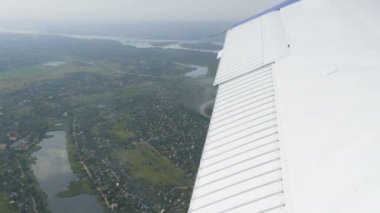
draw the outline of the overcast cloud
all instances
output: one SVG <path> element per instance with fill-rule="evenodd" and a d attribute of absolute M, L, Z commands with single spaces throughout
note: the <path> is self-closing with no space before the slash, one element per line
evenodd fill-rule
<path fill-rule="evenodd" d="M 238 20 L 246 18 L 271 5 L 279 2 L 282 0 L 0 0 L 0 19 L 27 19 L 31 18 L 54 19 L 113 19 L 136 20 L 231 20 Z"/>

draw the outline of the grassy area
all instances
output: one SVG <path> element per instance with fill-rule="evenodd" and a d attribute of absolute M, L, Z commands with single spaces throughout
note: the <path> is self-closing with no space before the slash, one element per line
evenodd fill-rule
<path fill-rule="evenodd" d="M 42 64 L 9 70 L 0 72 L 0 89 L 18 89 L 23 87 L 27 83 L 45 80 L 57 79 L 69 73 L 82 72 L 102 72 L 107 70 L 100 64 L 88 64 L 85 66 L 74 61 L 69 61 L 65 64 L 60 66 L 54 67 L 50 66 L 46 66 Z"/>
<path fill-rule="evenodd" d="M 123 123 L 119 122 L 117 122 L 112 126 L 112 130 L 113 134 L 114 134 L 118 137 L 123 140 L 127 140 L 135 137 L 134 133 L 127 130 Z"/>
<path fill-rule="evenodd" d="M 89 182 L 90 181 L 84 180 L 86 179 L 82 179 L 77 181 L 72 181 L 67 189 L 64 191 L 57 193 L 56 196 L 61 197 L 71 197 L 79 195 L 83 193 L 86 194 L 93 194 L 94 192 Z"/>
<path fill-rule="evenodd" d="M 182 186 L 187 185 L 186 178 L 184 172 L 173 164 L 167 159 L 159 155 L 157 151 L 149 145 L 144 143 L 140 143 L 135 149 L 128 149 L 120 150 L 116 151 L 117 156 L 119 156 L 123 163 L 126 163 L 128 167 L 132 177 L 136 179 L 145 179 L 153 184 L 160 185 L 169 185 Z"/>
<path fill-rule="evenodd" d="M 111 92 L 107 91 L 109 92 L 104 92 L 96 93 L 84 96 L 81 96 L 76 99 L 76 102 L 80 102 L 82 104 L 91 104 L 108 102 L 109 101 L 116 97 L 119 94 L 115 94 L 115 92 Z"/>
<path fill-rule="evenodd" d="M 149 81 L 148 81 L 138 84 L 134 84 L 127 86 L 123 88 L 123 95 L 130 97 L 133 96 L 137 96 L 152 92 L 153 91 L 158 89 L 159 87 L 159 85 L 155 82 Z"/>
<path fill-rule="evenodd" d="M 2 213 L 9 213 L 18 212 L 10 205 L 10 201 L 6 193 L 0 191 L 0 209 Z"/>
<path fill-rule="evenodd" d="M 157 83 L 150 81 L 146 81 L 141 83 L 136 84 L 132 84 L 124 87 L 121 92 L 107 91 L 90 94 L 83 96 L 77 97 L 77 99 L 75 99 L 75 102 L 80 102 L 80 103 L 85 105 L 92 104 L 99 104 L 103 103 L 112 102 L 115 100 L 123 99 L 125 98 L 129 98 L 133 96 L 137 96 L 152 92 L 153 91 L 158 89 L 159 88 L 157 84 Z"/>

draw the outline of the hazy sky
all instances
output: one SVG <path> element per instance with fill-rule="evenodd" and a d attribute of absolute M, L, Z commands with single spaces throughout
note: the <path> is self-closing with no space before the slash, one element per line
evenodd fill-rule
<path fill-rule="evenodd" d="M 269 5 L 282 1 L 280 0 L 0 0 L 0 19 L 14 19 L 37 18 L 70 19 L 116 19 L 139 20 L 239 20 L 251 16 Z"/>

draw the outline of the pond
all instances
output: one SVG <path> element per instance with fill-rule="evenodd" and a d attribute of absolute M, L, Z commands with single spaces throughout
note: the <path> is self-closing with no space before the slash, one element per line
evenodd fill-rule
<path fill-rule="evenodd" d="M 76 175 L 72 171 L 68 159 L 66 143 L 66 135 L 64 131 L 53 131 L 47 133 L 48 138 L 46 138 L 40 142 L 41 149 L 31 155 L 37 159 L 36 162 L 32 167 L 34 173 L 43 191 L 47 194 L 48 206 L 53 213 L 64 213 L 69 212 L 74 213 L 87 212 L 98 213 L 102 212 L 102 208 L 98 202 L 95 195 L 82 194 L 77 196 L 67 198 L 63 198 L 55 196 L 58 193 L 64 191 L 71 181 L 77 179 Z"/>
<path fill-rule="evenodd" d="M 56 67 L 61 66 L 66 64 L 66 61 L 53 61 L 45 63 L 42 65 L 47 66 Z"/>
<path fill-rule="evenodd" d="M 190 66 L 190 67 L 194 68 L 194 70 L 186 73 L 185 76 L 187 77 L 196 78 L 205 77 L 207 75 L 208 71 L 208 67 L 203 66 L 193 65 L 186 64 L 186 66 Z"/>

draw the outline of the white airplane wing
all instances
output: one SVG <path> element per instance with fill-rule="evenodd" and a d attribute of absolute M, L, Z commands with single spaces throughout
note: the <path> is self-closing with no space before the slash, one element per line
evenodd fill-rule
<path fill-rule="evenodd" d="M 380 206 L 380 51 L 380 0 L 303 0 L 301 1 L 287 1 L 235 26 L 228 31 L 215 82 L 218 87 L 218 92 L 190 206 L 189 212 L 294 212 L 298 213 L 351 212 L 380 212 Z"/>

